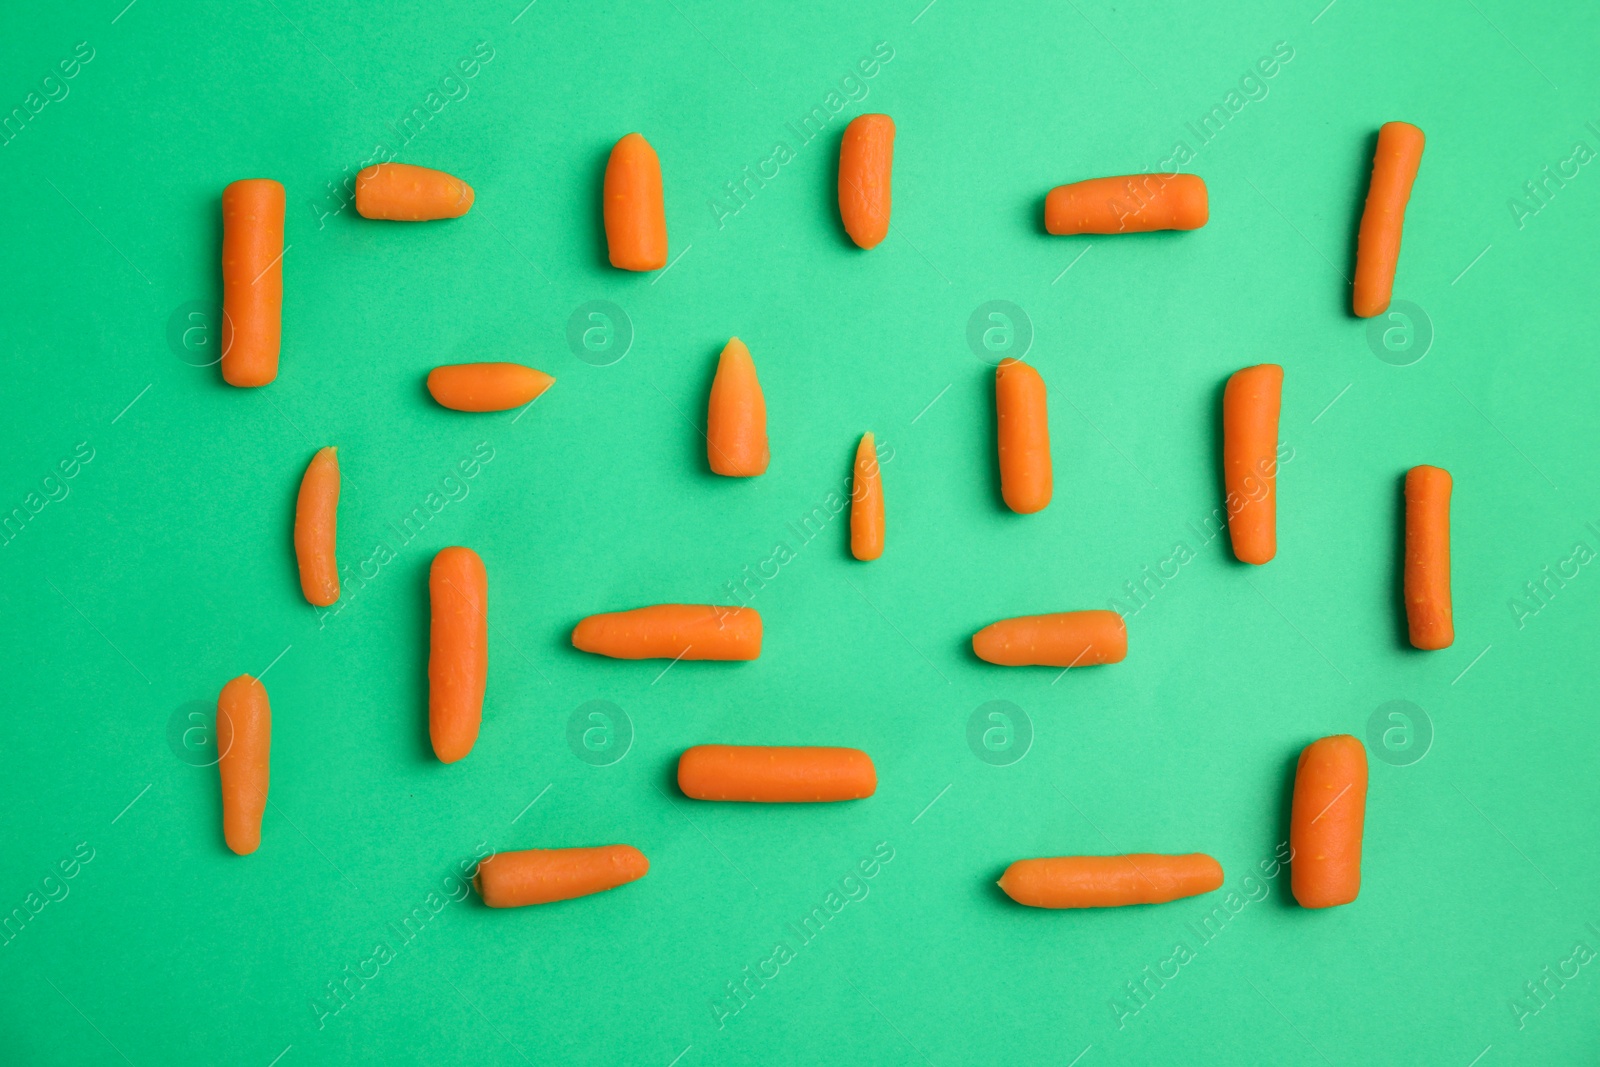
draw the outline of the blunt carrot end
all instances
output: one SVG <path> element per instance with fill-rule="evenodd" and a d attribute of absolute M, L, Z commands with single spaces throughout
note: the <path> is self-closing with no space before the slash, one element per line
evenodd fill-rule
<path fill-rule="evenodd" d="M 216 726 L 225 840 L 229 849 L 240 856 L 255 852 L 260 844 L 261 824 L 268 797 L 270 760 L 271 712 L 267 692 L 259 680 L 247 674 L 233 679 L 223 687 L 218 700 Z"/>
<path fill-rule="evenodd" d="M 438 367 L 429 373 L 426 384 L 430 394 L 442 406 L 453 410 L 478 413 L 503 411 L 529 404 L 554 384 L 555 378 L 541 371 L 515 363 L 473 363 Z"/>
<path fill-rule="evenodd" d="M 1382 314 L 1389 307 L 1400 252 L 1404 217 L 1424 149 L 1425 135 L 1416 126 L 1403 122 L 1387 122 L 1379 130 L 1367 197 L 1358 233 L 1356 270 L 1352 286 L 1352 310 L 1357 317 L 1368 318 Z"/>
<path fill-rule="evenodd" d="M 497 853 L 482 860 L 473 881 L 484 903 L 491 908 L 509 908 L 549 903 L 603 892 L 642 878 L 649 871 L 649 861 L 637 848 L 621 844 L 589 848 L 543 849 Z"/>
<path fill-rule="evenodd" d="M 1125 624 L 1120 614 L 1107 610 L 1086 610 L 1001 620 L 982 629 L 972 639 L 974 654 L 987 662 L 1008 666 L 1047 666 L 1069 668 L 1121 662 L 1127 653 L 1127 636 Z"/>
<path fill-rule="evenodd" d="M 487 574 L 481 558 L 469 548 L 447 547 L 436 555 L 428 572 L 431 611 L 429 663 L 429 735 L 435 754 L 442 762 L 453 763 L 465 757 L 474 746 L 480 728 L 487 673 Z"/>
<path fill-rule="evenodd" d="M 721 351 L 708 402 L 706 438 L 708 462 L 713 473 L 730 477 L 753 477 L 764 473 L 770 461 L 765 400 L 748 347 L 734 336 Z"/>
<path fill-rule="evenodd" d="M 282 262 L 284 251 L 285 188 L 272 179 L 245 179 L 228 184 L 222 195 L 223 237 L 222 247 L 223 315 L 221 334 L 221 372 L 226 383 L 238 387 L 259 387 L 270 383 L 277 377 L 281 340 L 282 304 Z"/>
<path fill-rule="evenodd" d="M 885 539 L 885 511 L 880 468 L 875 448 L 874 435 L 868 431 L 860 440 L 855 458 L 852 487 L 850 525 L 851 551 L 856 560 L 867 561 L 878 559 L 883 554 Z"/>
<path fill-rule="evenodd" d="M 615 144 L 608 160 L 603 185 L 603 214 L 610 261 L 615 268 L 635 271 L 652 271 L 666 266 L 668 249 L 662 176 L 659 159 L 655 151 L 642 135 L 630 132 Z"/>
<path fill-rule="evenodd" d="M 878 783 L 874 766 L 867 753 L 852 748 L 700 745 L 686 750 L 680 758 L 676 777 L 684 795 L 697 800 L 757 803 L 805 803 L 847 801 L 874 795 Z"/>
<path fill-rule="evenodd" d="M 1056 909 L 1120 906 L 1161 903 L 1214 891 L 1223 884 L 1222 866 L 1209 855 L 1197 853 L 1184 855 L 1135 854 L 1115 856 L 1070 856 L 1020 860 L 1010 865 L 997 884 L 1013 901 L 1031 907 Z"/>
<path fill-rule="evenodd" d="M 467 213 L 475 199 L 474 191 L 468 183 L 447 173 L 429 168 L 399 163 L 382 163 L 365 169 L 358 174 L 355 183 L 355 202 L 358 213 L 368 219 L 403 221 L 423 221 L 456 218 Z"/>
<path fill-rule="evenodd" d="M 619 659 L 753 660 L 759 657 L 762 638 L 762 618 L 755 609 L 700 605 L 667 604 L 589 616 L 578 623 L 571 636 L 573 646 L 581 651 Z"/>
<path fill-rule="evenodd" d="M 1451 646 L 1454 638 L 1450 575 L 1450 501 L 1453 483 L 1450 473 L 1440 468 L 1421 464 L 1407 472 L 1405 483 L 1405 532 L 1403 578 L 1403 593 L 1411 645 L 1422 650 L 1439 650 Z"/>
<path fill-rule="evenodd" d="M 1284 368 L 1271 363 L 1242 369 L 1229 378 L 1223 398 L 1223 463 L 1229 533 L 1235 555 L 1242 562 L 1258 565 L 1268 563 L 1276 555 L 1276 487 L 1278 436 Z"/>
<path fill-rule="evenodd" d="M 841 142 L 838 172 L 838 200 L 841 219 L 852 241 L 862 249 L 871 249 L 883 241 L 890 228 L 892 171 L 895 125 L 889 115 L 865 114 L 856 117 L 847 126 Z"/>
<path fill-rule="evenodd" d="M 996 368 L 995 391 L 997 418 L 997 446 L 1002 498 L 1011 511 L 1023 514 L 1038 512 L 1050 503 L 1053 486 L 1045 383 L 1036 368 L 1007 356 Z"/>
<path fill-rule="evenodd" d="M 340 590 L 336 554 L 336 524 L 340 485 L 340 473 L 336 447 L 325 447 L 314 455 L 303 477 L 297 499 L 293 537 L 303 595 L 313 606 L 326 607 L 338 601 Z"/>
<path fill-rule="evenodd" d="M 1303 748 L 1297 763 L 1292 802 L 1290 833 L 1291 890 L 1300 906 L 1316 909 L 1348 904 L 1358 897 L 1361 880 L 1361 859 L 1368 776 L 1366 752 L 1362 742 L 1350 735 L 1335 735 L 1315 741 Z"/>
<path fill-rule="evenodd" d="M 1056 235 L 1094 234 L 1103 235 L 1170 230 L 1193 230 L 1205 225 L 1209 217 L 1207 188 L 1199 176 L 1188 174 L 1144 174 L 1091 179 L 1053 188 L 1046 197 L 1044 213 L 1046 232 Z"/>

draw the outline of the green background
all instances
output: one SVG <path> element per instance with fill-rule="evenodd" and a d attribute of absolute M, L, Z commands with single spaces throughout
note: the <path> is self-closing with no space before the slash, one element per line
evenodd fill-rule
<path fill-rule="evenodd" d="M 1600 1056 L 1600 966 L 1563 962 L 1600 944 L 1594 660 L 1600 578 L 1575 561 L 1544 603 L 1512 599 L 1600 543 L 1593 415 L 1600 176 L 1588 165 L 1517 214 L 1508 201 L 1600 135 L 1597 9 L 1557 2 L 1051 3 L 591 3 L 100 0 L 0 14 L 0 112 L 21 106 L 81 41 L 94 56 L 1 150 L 5 374 L 0 513 L 50 500 L 0 548 L 5 694 L 0 912 L 30 915 L 0 948 L 0 1060 L 25 1064 L 993 1063 L 1572 1064 Z M 1363 893 L 1351 907 L 1300 911 L 1271 860 L 1285 834 L 1292 759 L 1315 736 L 1356 733 L 1394 699 L 1432 746 L 1372 759 Z M 224 387 L 189 313 L 219 300 L 220 190 L 238 177 L 275 177 L 289 190 L 281 376 L 261 391 Z M 1209 941 L 1195 931 L 1225 894 L 1151 907 L 1067 914 L 1015 907 L 992 884 L 1009 861 L 1034 855 L 1198 850 L 1218 856 L 1242 905 Z M 490 573 L 491 670 L 481 738 L 464 763 L 441 766 L 426 746 L 426 567 L 450 543 L 476 548 Z M 1220 502 L 1218 400 L 1227 374 L 1262 360 L 1285 365 L 1278 559 L 1248 570 L 1202 529 Z M 761 568 L 781 540 L 795 553 L 751 600 L 767 624 L 763 657 L 750 664 L 610 662 L 574 652 L 567 634 L 582 615 L 664 601 L 730 601 L 725 585 Z M 868 750 L 881 779 L 871 800 L 810 809 L 698 804 L 674 790 L 675 756 L 695 742 L 841 744 Z M 1049 392 L 1056 499 L 1033 517 L 1003 510 L 993 458 L 992 371 L 967 344 L 968 317 L 990 299 L 1022 308 Z M 1376 347 L 1347 309 L 1354 238 L 1376 126 L 1399 117 L 1428 133 L 1395 292 L 1421 308 Z M 1063 181 L 1152 169 L 1184 140 L 1211 192 L 1211 223 L 1188 234 L 1052 239 L 1039 224 L 1044 192 Z M 173 740 L 229 677 L 266 670 L 274 713 L 271 802 L 257 855 L 224 850 L 215 768 Z M 1195 556 L 1130 616 L 1126 662 L 1074 673 L 989 667 L 970 655 L 969 634 L 1006 615 L 1103 606 L 1182 545 Z M 1421 461 L 1453 471 L 1455 646 L 1429 655 L 1407 648 L 1397 592 L 1400 476 Z M 450 879 L 477 851 L 618 842 L 644 850 L 651 874 L 612 894 L 541 908 L 491 912 Z M 605 266 L 598 188 L 609 145 L 642 130 L 663 159 L 672 267 L 632 276 Z M 289 537 L 294 493 L 314 448 L 341 449 L 340 559 L 354 572 L 383 541 L 395 554 L 329 618 L 300 598 Z M 767 396 L 773 462 L 753 481 L 711 476 L 699 430 L 716 353 L 731 334 L 750 344 Z M 869 255 L 848 243 L 833 206 L 837 139 L 847 118 L 875 109 L 896 119 L 894 234 Z M 478 202 L 465 219 L 414 226 L 362 221 L 335 191 L 380 146 L 470 180 Z M 858 433 L 887 443 L 888 552 L 872 565 L 849 559 L 845 517 L 802 545 L 790 527 L 845 484 Z M 421 382 L 435 364 L 524 361 L 559 379 L 527 412 L 466 416 L 433 406 Z M 567 345 L 568 317 L 592 299 L 623 308 L 634 337 L 621 362 L 596 367 Z M 576 758 L 567 723 L 590 700 L 612 701 L 631 723 L 631 750 L 607 767 Z M 1292 54 L 1208 144 L 1189 130 L 1280 44 Z M 977 759 L 967 722 L 993 700 L 1013 703 L 1014 744 L 1004 767 Z M 733 216 L 711 205 L 782 140 L 795 156 Z M 795 954 L 737 1015 L 711 1007 L 783 940 Z M 790 927 L 844 885 L 858 894 L 805 946 Z M 333 1014 L 327 985 L 363 967 L 381 941 L 393 956 Z M 842 112 L 808 145 L 786 127 L 842 88 Z M 451 486 L 457 495 L 404 546 L 391 526 Z M 393 129 L 432 93 L 439 109 L 401 150 Z M 1147 978 L 1181 942 L 1194 957 L 1162 986 Z M 443 82 L 484 41 L 473 78 Z M 893 58 L 845 85 L 876 46 Z M 446 484 L 480 445 L 493 460 Z"/>

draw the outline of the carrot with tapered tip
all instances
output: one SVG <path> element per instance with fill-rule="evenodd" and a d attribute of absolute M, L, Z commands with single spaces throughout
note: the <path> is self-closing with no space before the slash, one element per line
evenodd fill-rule
<path fill-rule="evenodd" d="M 475 201 L 474 191 L 468 183 L 445 172 L 425 167 L 391 162 L 368 167 L 357 175 L 355 186 L 355 202 L 358 213 L 366 218 L 399 221 L 423 221 L 456 218 L 466 214 Z"/>
<path fill-rule="evenodd" d="M 732 477 L 752 477 L 764 473 L 770 460 L 764 395 L 748 348 L 739 338 L 733 337 L 722 350 L 709 396 L 706 433 L 708 463 L 715 474 Z"/>
<path fill-rule="evenodd" d="M 314 455 L 303 477 L 297 499 L 293 537 L 303 595 L 313 606 L 326 607 L 338 601 L 340 589 L 336 555 L 336 522 L 341 480 L 336 448 L 327 446 Z"/>
<path fill-rule="evenodd" d="M 1099 178 L 1059 186 L 1048 192 L 1044 212 L 1046 231 L 1055 235 L 1093 234 L 1103 235 L 1171 230 L 1191 230 L 1203 227 L 1209 218 L 1207 189 L 1201 177 L 1189 174 L 1149 174 Z"/>
<path fill-rule="evenodd" d="M 663 187 L 659 157 L 643 136 L 637 133 L 628 133 L 615 144 L 608 160 L 603 185 L 603 214 L 610 262 L 614 267 L 634 271 L 658 270 L 666 265 L 668 249 Z"/>
<path fill-rule="evenodd" d="M 762 618 L 754 608 L 668 604 L 589 616 L 579 622 L 571 634 L 572 645 L 582 651 L 619 659 L 754 660 L 761 654 Z"/>
<path fill-rule="evenodd" d="M 972 643 L 975 654 L 984 661 L 1007 666 L 1050 666 L 1068 668 L 1120 662 L 1127 654 L 1127 634 L 1123 619 L 1116 611 L 1094 609 L 1005 619 L 991 624 L 974 635 Z"/>
<path fill-rule="evenodd" d="M 870 432 L 863 435 L 856 452 L 851 499 L 850 533 L 852 554 L 857 560 L 870 561 L 879 558 L 883 554 L 885 539 L 885 511 L 880 466 L 874 446 L 874 435 Z"/>
<path fill-rule="evenodd" d="M 649 862 L 639 849 L 621 844 L 588 848 L 542 849 L 496 853 L 482 860 L 473 879 L 474 885 L 487 907 L 506 908 L 549 903 L 603 892 L 639 879 L 648 872 Z"/>
<path fill-rule="evenodd" d="M 1112 856 L 1070 856 L 1020 860 L 1010 865 L 997 884 L 1016 902 L 1033 907 L 1058 909 L 1120 906 L 1163 903 L 1212 891 L 1222 886 L 1223 872 L 1219 863 L 1209 855 L 1199 853 L 1182 855 L 1135 854 Z"/>
<path fill-rule="evenodd" d="M 439 366 L 429 373 L 426 384 L 431 395 L 440 405 L 454 410 L 470 412 L 494 412 L 519 407 L 537 398 L 553 384 L 556 379 L 541 371 L 515 363 L 496 362 Z"/>

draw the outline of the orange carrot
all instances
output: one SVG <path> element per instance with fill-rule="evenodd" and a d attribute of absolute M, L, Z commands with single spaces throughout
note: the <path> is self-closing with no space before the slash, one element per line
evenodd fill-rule
<path fill-rule="evenodd" d="M 1404 573 L 1404 596 L 1411 644 L 1418 649 L 1435 650 L 1450 647 L 1454 638 L 1450 575 L 1450 500 L 1453 482 L 1449 472 L 1436 467 L 1420 465 L 1408 471 L 1405 482 L 1406 519 Z"/>
<path fill-rule="evenodd" d="M 1384 312 L 1390 304 L 1400 248 L 1405 211 L 1420 164 L 1425 138 L 1421 129 L 1405 122 L 1389 122 L 1380 127 L 1366 203 L 1358 233 L 1357 260 L 1352 292 L 1353 312 L 1358 317 L 1374 317 Z"/>
<path fill-rule="evenodd" d="M 1019 860 L 1008 867 L 997 884 L 1017 903 L 1040 908 L 1085 908 L 1164 903 L 1216 890 L 1223 883 L 1223 871 L 1217 860 L 1203 853 L 1179 855 L 1137 854 L 1114 856 L 1070 856 Z"/>
<path fill-rule="evenodd" d="M 315 454 L 303 477 L 297 500 L 294 530 L 294 542 L 303 594 L 312 605 L 326 607 L 338 601 L 340 591 L 336 555 L 336 524 L 340 485 L 340 474 L 336 447 L 325 447 Z"/>
<path fill-rule="evenodd" d="M 1048 193 L 1045 204 L 1045 224 L 1047 232 L 1055 235 L 1136 233 L 1163 230 L 1192 230 L 1204 226 L 1208 220 L 1208 193 L 1203 179 L 1191 174 L 1146 174 L 1092 179 L 1056 187 Z"/>
<path fill-rule="evenodd" d="M 863 114 L 852 120 L 842 136 L 838 172 L 838 201 L 842 220 L 849 236 L 861 249 L 872 249 L 887 236 L 890 224 L 891 202 L 891 185 L 895 124 L 889 116 L 880 114 Z"/>
<path fill-rule="evenodd" d="M 357 175 L 355 186 L 355 202 L 358 213 L 366 218 L 401 221 L 420 221 L 455 218 L 466 214 L 474 202 L 475 194 L 469 183 L 439 170 L 401 163 L 382 163 L 366 168 Z"/>
<path fill-rule="evenodd" d="M 995 382 L 998 423 L 998 451 L 1002 497 L 1013 511 L 1025 514 L 1042 510 L 1051 500 L 1053 488 L 1045 384 L 1037 369 L 1007 356 L 998 365 Z"/>
<path fill-rule="evenodd" d="M 756 610 L 749 608 L 729 608 L 706 605 L 665 604 L 618 612 L 591 615 L 580 621 L 572 632 L 572 643 L 578 650 L 620 659 L 753 660 L 759 657 L 762 637 L 762 619 Z"/>
<path fill-rule="evenodd" d="M 798 803 L 844 801 L 872 796 L 878 782 L 872 761 L 865 752 L 852 748 L 700 745 L 684 751 L 678 765 L 678 785 L 685 795 L 698 800 L 768 803 Z"/>
<path fill-rule="evenodd" d="M 519 407 L 538 397 L 554 383 L 554 377 L 533 368 L 513 363 L 476 363 L 440 366 L 429 372 L 426 388 L 440 405 L 454 410 L 470 412 L 494 412 Z"/>
<path fill-rule="evenodd" d="M 614 267 L 635 271 L 648 271 L 663 268 L 667 262 L 668 248 L 661 169 L 657 153 L 639 133 L 629 133 L 618 141 L 610 154 L 604 178 L 603 211 L 610 261 Z"/>
<path fill-rule="evenodd" d="M 1360 868 L 1368 776 L 1367 758 L 1362 742 L 1349 735 L 1336 735 L 1317 740 L 1304 748 L 1298 760 L 1292 802 L 1290 832 L 1291 889 L 1297 901 L 1305 908 L 1321 908 L 1346 904 L 1356 899 L 1360 888 Z"/>
<path fill-rule="evenodd" d="M 240 387 L 260 387 L 273 381 L 277 375 L 281 338 L 282 300 L 282 266 L 286 191 L 281 184 L 270 179 L 247 179 L 228 184 L 222 196 L 223 224 L 222 260 L 223 306 L 221 371 L 227 384 Z"/>
<path fill-rule="evenodd" d="M 269 699 L 263 684 L 246 673 L 224 685 L 218 700 L 216 726 L 225 840 L 229 848 L 238 855 L 249 855 L 259 848 L 261 824 L 268 797 L 271 718 Z"/>
<path fill-rule="evenodd" d="M 1284 368 L 1271 363 L 1238 370 L 1228 379 L 1223 398 L 1223 461 L 1229 531 L 1234 553 L 1240 561 L 1257 565 L 1269 562 L 1276 554 L 1276 486 L 1278 434 Z"/>
<path fill-rule="evenodd" d="M 503 908 L 542 904 L 599 893 L 639 879 L 647 873 L 650 863 L 640 851 L 630 845 L 611 845 L 589 848 L 543 849 L 496 853 L 482 860 L 472 882 L 488 907 Z"/>
<path fill-rule="evenodd" d="M 876 453 L 873 434 L 869 432 L 863 435 L 856 452 L 851 502 L 851 551 L 856 560 L 867 561 L 874 560 L 882 556 L 885 540 L 885 514 L 880 465 Z"/>
<path fill-rule="evenodd" d="M 1126 657 L 1127 635 L 1123 619 L 1117 612 L 1106 610 L 1079 611 L 1011 618 L 996 622 L 980 630 L 972 639 L 975 655 L 988 662 L 1008 666 L 1042 665 L 1068 668 L 1119 662 Z"/>
<path fill-rule="evenodd" d="M 446 547 L 435 556 L 429 574 L 431 613 L 429 676 L 429 732 L 435 755 L 444 763 L 454 763 L 469 754 L 479 734 L 487 673 L 487 575 L 482 559 L 473 551 L 462 547 Z"/>
<path fill-rule="evenodd" d="M 732 477 L 750 477 L 765 473 L 770 457 L 766 426 L 766 406 L 754 364 L 747 347 L 735 336 L 722 350 L 709 397 L 706 435 L 708 460 L 713 473 Z"/>

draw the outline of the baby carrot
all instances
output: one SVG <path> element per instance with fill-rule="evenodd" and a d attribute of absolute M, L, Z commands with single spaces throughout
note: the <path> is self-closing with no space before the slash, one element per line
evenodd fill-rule
<path fill-rule="evenodd" d="M 668 250 L 662 178 L 658 155 L 639 133 L 629 133 L 619 140 L 612 149 L 605 172 L 603 192 L 603 214 L 611 264 L 615 267 L 635 271 L 656 270 L 666 266 Z"/>
<path fill-rule="evenodd" d="M 1057 235 L 1134 233 L 1162 230 L 1194 230 L 1208 222 L 1208 195 L 1204 180 L 1193 174 L 1146 174 L 1092 179 L 1056 187 L 1048 193 L 1044 207 L 1046 232 Z"/>
<path fill-rule="evenodd" d="M 429 574 L 431 613 L 429 676 L 429 732 L 435 755 L 444 763 L 454 763 L 469 754 L 479 733 L 487 672 L 487 575 L 482 559 L 473 551 L 463 547 L 446 547 L 435 556 Z"/>
<path fill-rule="evenodd" d="M 891 207 L 891 185 L 895 124 L 889 116 L 880 114 L 863 114 L 852 120 L 842 136 L 838 172 L 838 198 L 840 214 L 849 237 L 862 249 L 871 249 L 881 242 L 889 231 Z"/>
<path fill-rule="evenodd" d="M 269 699 L 263 684 L 246 673 L 224 685 L 218 700 L 216 726 L 225 840 L 229 849 L 239 855 L 247 855 L 259 848 L 261 823 L 268 795 L 271 718 Z"/>
<path fill-rule="evenodd" d="M 875 560 L 882 555 L 885 539 L 885 515 L 880 466 L 876 454 L 873 434 L 869 432 L 863 435 L 856 452 L 851 502 L 851 552 L 857 560 L 866 561 Z"/>
<path fill-rule="evenodd" d="M 543 849 L 496 853 L 482 860 L 473 881 L 485 904 L 495 909 L 548 903 L 599 893 L 639 879 L 647 873 L 650 863 L 640 851 L 630 845 L 610 845 L 589 848 Z"/>
<path fill-rule="evenodd" d="M 678 784 L 684 794 L 698 800 L 768 803 L 797 803 L 843 801 L 872 796 L 878 780 L 871 759 L 865 752 L 852 748 L 700 745 L 684 751 L 678 765 Z"/>
<path fill-rule="evenodd" d="M 303 477 L 297 500 L 294 529 L 294 543 L 303 593 L 310 604 L 325 607 L 337 602 L 340 593 L 336 554 L 336 523 L 340 484 L 340 473 L 335 447 L 320 449 L 313 457 Z"/>
<path fill-rule="evenodd" d="M 618 612 L 591 615 L 580 621 L 572 632 L 572 643 L 578 650 L 620 659 L 753 660 L 759 657 L 762 637 L 762 621 L 758 612 L 752 608 L 665 604 Z"/>
<path fill-rule="evenodd" d="M 222 257 L 223 307 L 221 371 L 227 384 L 240 387 L 260 387 L 273 381 L 277 375 L 281 338 L 282 277 L 285 193 L 283 185 L 271 179 L 249 179 L 232 182 L 222 195 L 223 227 Z"/>
<path fill-rule="evenodd" d="M 469 183 L 439 170 L 401 163 L 381 163 L 361 171 L 357 176 L 355 186 L 355 202 L 358 213 L 366 218 L 401 221 L 420 221 L 455 218 L 466 214 L 476 198 Z"/>
<path fill-rule="evenodd" d="M 706 434 L 708 460 L 713 473 L 732 477 L 750 477 L 765 473 L 770 457 L 766 427 L 766 409 L 763 395 L 749 349 L 735 336 L 722 350 L 709 396 Z"/>
<path fill-rule="evenodd" d="M 1229 532 L 1234 552 L 1239 561 L 1260 565 L 1274 558 L 1276 550 L 1276 487 L 1278 433 L 1283 375 L 1282 366 L 1266 364 L 1241 369 L 1228 378 L 1223 401 L 1224 452 L 1223 459 Z"/>
<path fill-rule="evenodd" d="M 1180 855 L 1136 854 L 1113 856 L 1070 856 L 1019 860 L 1009 866 L 997 884 L 1016 902 L 1033 907 L 1059 909 L 1159 904 L 1212 891 L 1222 886 L 1223 872 L 1219 862 L 1207 854 Z"/>
<path fill-rule="evenodd" d="M 1420 465 L 1408 471 L 1405 482 L 1406 521 L 1403 592 L 1408 621 L 1410 641 L 1417 649 L 1436 650 L 1450 647 L 1454 638 L 1450 578 L 1450 500 L 1453 483 L 1449 472 L 1436 467 Z"/>
<path fill-rule="evenodd" d="M 1360 888 L 1360 865 L 1368 776 L 1366 753 L 1361 741 L 1349 735 L 1337 735 L 1316 740 L 1304 748 L 1298 760 L 1292 802 L 1290 833 L 1291 861 L 1291 889 L 1297 901 L 1305 908 L 1321 908 L 1346 904 L 1356 899 Z"/>
<path fill-rule="evenodd" d="M 987 662 L 1009 666 L 1043 665 L 1067 668 L 1119 662 L 1126 657 L 1127 635 L 1123 619 L 1117 612 L 1106 610 L 1079 611 L 1011 618 L 996 622 L 980 630 L 972 639 L 974 654 Z"/>
<path fill-rule="evenodd" d="M 1050 502 L 1053 488 L 1045 384 L 1037 369 L 1007 356 L 997 367 L 995 383 L 998 435 L 998 454 L 1002 497 L 1010 510 L 1025 514 L 1042 510 Z"/>
<path fill-rule="evenodd" d="M 1358 317 L 1374 317 L 1385 311 L 1390 303 L 1400 248 L 1405 211 L 1420 164 L 1425 138 L 1421 129 L 1405 122 L 1389 122 L 1380 127 L 1366 203 L 1358 233 L 1357 260 L 1352 292 L 1353 312 Z"/>
<path fill-rule="evenodd" d="M 454 410 L 472 412 L 490 412 L 507 410 L 527 404 L 547 390 L 556 381 L 552 376 L 533 368 L 517 364 L 500 362 L 438 366 L 428 374 L 427 385 L 429 392 L 440 405 Z"/>

